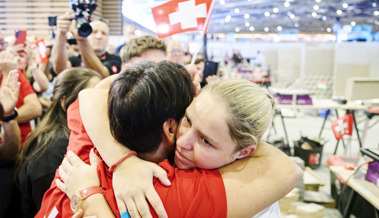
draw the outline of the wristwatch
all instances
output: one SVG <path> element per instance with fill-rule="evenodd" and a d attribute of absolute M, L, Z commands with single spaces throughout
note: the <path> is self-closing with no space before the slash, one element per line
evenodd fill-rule
<path fill-rule="evenodd" d="M 70 202 L 71 210 L 75 213 L 81 208 L 83 201 L 89 197 L 94 194 L 102 194 L 102 190 L 101 187 L 95 186 L 94 186 L 82 190 L 75 193 Z"/>
<path fill-rule="evenodd" d="M 16 118 L 17 118 L 18 114 L 17 108 L 14 108 L 13 114 L 9 116 L 4 117 L 2 120 L 4 122 L 8 122 Z"/>

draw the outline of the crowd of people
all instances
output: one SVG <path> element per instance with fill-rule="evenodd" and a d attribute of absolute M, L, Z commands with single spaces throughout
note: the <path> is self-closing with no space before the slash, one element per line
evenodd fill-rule
<path fill-rule="evenodd" d="M 15 40 L 0 34 L 0 110 L 1 126 L 0 153 L 0 217 L 78 217 L 94 215 L 98 217 L 199 217 L 250 217 L 264 213 L 280 217 L 277 201 L 294 188 L 302 174 L 300 168 L 282 152 L 261 140 L 273 118 L 276 100 L 265 89 L 251 82 L 233 79 L 206 78 L 207 84 L 202 84 L 205 60 L 201 57 L 192 62 L 188 51 L 184 51 L 180 42 L 162 40 L 150 35 L 136 36 L 134 26 L 126 25 L 124 33 L 126 41 L 111 53 L 107 51 L 110 33 L 108 23 L 105 19 L 95 17 L 91 21 L 92 33 L 87 37 L 79 36 L 74 13 L 70 11 L 58 17 L 55 40 L 45 40 L 47 61 L 42 62 L 38 57 L 35 43 L 36 39 L 28 38 L 25 43 L 15 44 Z M 67 44 L 69 38 L 75 39 L 76 45 Z"/>

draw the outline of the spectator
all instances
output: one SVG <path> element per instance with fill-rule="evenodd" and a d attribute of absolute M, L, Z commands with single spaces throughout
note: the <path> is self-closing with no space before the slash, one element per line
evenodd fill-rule
<path fill-rule="evenodd" d="M 16 168 L 16 177 L 17 175 L 22 198 L 21 202 L 21 206 L 24 217 L 34 217 L 40 208 L 43 196 L 50 186 L 55 174 L 55 171 L 59 166 L 62 161 L 67 148 L 69 136 L 70 132 L 67 125 L 67 116 L 66 112 L 70 104 L 76 100 L 79 92 L 83 89 L 94 87 L 100 80 L 100 76 L 95 72 L 89 69 L 83 68 L 71 68 L 62 72 L 57 78 L 55 83 L 51 105 L 48 109 L 44 117 L 33 132 L 28 138 L 18 158 Z"/>
<path fill-rule="evenodd" d="M 21 82 L 20 89 L 18 100 L 16 106 L 18 110 L 18 115 L 17 120 L 20 128 L 21 134 L 21 146 L 23 146 L 27 136 L 31 132 L 31 128 L 30 121 L 42 115 L 42 107 L 35 92 L 26 77 L 18 70 L 19 77 L 18 77 L 20 84 Z M 7 78 L 10 71 L 17 68 L 17 58 L 13 55 L 6 51 L 2 51 L 4 52 L 0 52 L 0 86 L 3 80 Z"/>
<path fill-rule="evenodd" d="M 123 34 L 125 38 L 125 42 L 119 46 L 115 49 L 115 55 L 120 55 L 121 57 L 120 52 L 121 50 L 126 44 L 130 40 L 136 37 L 135 31 L 136 31 L 135 25 L 127 24 L 123 26 Z"/>
<path fill-rule="evenodd" d="M 118 73 L 121 67 L 121 61 L 120 57 L 107 53 L 106 50 L 109 38 L 109 27 L 107 21 L 103 19 L 93 19 L 90 24 L 92 28 L 92 33 L 87 38 L 79 36 L 78 31 L 75 27 L 76 20 L 73 12 L 68 12 L 57 18 L 57 29 L 56 40 L 52 52 L 52 60 L 55 72 L 58 74 L 67 68 L 81 66 L 91 69 L 99 73 L 104 78 L 110 75 Z M 71 31 L 78 44 L 80 51 L 80 55 L 68 57 L 68 53 L 65 48 L 66 44 L 66 33 Z"/>
<path fill-rule="evenodd" d="M 239 50 L 237 49 L 238 50 L 234 50 L 233 56 L 232 59 L 235 65 L 237 65 L 241 63 L 243 63 L 243 58 Z"/>
<path fill-rule="evenodd" d="M 167 45 L 167 60 L 168 60 L 175 63 L 182 65 L 184 65 L 185 60 L 184 59 L 184 53 L 182 47 L 179 42 L 175 41 L 169 41 Z"/>
<path fill-rule="evenodd" d="M 12 70 L 0 89 L 0 117 L 2 130 L 0 136 L 0 213 L 0 217 L 21 217 L 19 210 L 20 195 L 14 183 L 14 164 L 20 148 L 20 130 L 17 123 L 17 111 L 15 107 L 18 100 L 18 96 L 20 88 L 20 84 L 18 82 L 18 74 L 17 70 Z"/>

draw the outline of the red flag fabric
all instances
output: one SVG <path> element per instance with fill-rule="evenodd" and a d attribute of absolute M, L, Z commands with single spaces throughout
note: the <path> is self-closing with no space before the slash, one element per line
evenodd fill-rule
<path fill-rule="evenodd" d="M 205 22 L 209 22 L 209 18 L 206 19 L 211 13 L 212 0 L 172 0 L 160 5 L 152 8 L 152 12 L 157 28 L 157 38 L 163 38 L 179 33 L 190 31 L 204 31 L 204 27 L 207 28 L 208 24 Z"/>
<path fill-rule="evenodd" d="M 351 114 L 346 114 L 345 116 L 338 118 L 338 119 L 331 122 L 331 126 L 335 137 L 338 141 L 339 140 L 344 136 L 342 135 L 352 135 L 353 125 L 353 115 Z"/>

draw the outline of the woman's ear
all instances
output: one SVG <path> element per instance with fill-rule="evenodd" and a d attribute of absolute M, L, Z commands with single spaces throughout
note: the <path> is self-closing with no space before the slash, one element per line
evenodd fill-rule
<path fill-rule="evenodd" d="M 250 145 L 245 147 L 237 153 L 237 159 L 240 159 L 245 158 L 250 156 L 254 153 L 256 149 L 256 145 L 254 144 Z"/>
<path fill-rule="evenodd" d="M 178 123 L 173 119 L 169 119 L 163 123 L 163 132 L 166 139 L 170 142 L 175 143 L 176 130 L 178 125 Z"/>

